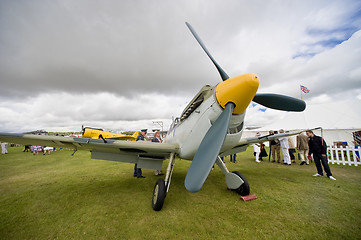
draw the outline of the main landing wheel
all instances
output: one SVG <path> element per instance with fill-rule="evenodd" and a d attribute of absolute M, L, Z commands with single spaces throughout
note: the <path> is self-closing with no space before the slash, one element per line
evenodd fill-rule
<path fill-rule="evenodd" d="M 155 185 L 153 192 L 152 204 L 152 208 L 156 211 L 160 211 L 162 209 L 166 195 L 165 181 L 162 179 L 158 179 Z"/>
<path fill-rule="evenodd" d="M 243 196 L 249 195 L 250 193 L 250 188 L 248 183 L 246 179 L 242 174 L 237 171 L 234 171 L 233 173 L 240 177 L 244 182 L 240 187 L 236 189 L 231 189 L 240 195 Z"/>

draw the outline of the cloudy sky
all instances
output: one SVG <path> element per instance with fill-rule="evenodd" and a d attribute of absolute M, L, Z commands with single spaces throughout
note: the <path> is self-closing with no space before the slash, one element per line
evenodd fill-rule
<path fill-rule="evenodd" d="M 312 91 L 303 96 L 308 104 L 344 101 L 354 103 L 354 107 L 360 112 L 361 88 L 361 2 L 357 0 L 315 0 L 293 1 L 199 0 L 179 1 L 131 0 L 127 1 L 105 0 L 60 0 L 56 1 L 38 0 L 0 0 L 0 132 L 21 132 L 39 129 L 51 131 L 77 131 L 83 125 L 118 131 L 135 130 L 142 128 L 158 128 L 152 121 L 164 121 L 164 129 L 168 128 L 172 117 L 178 117 L 192 96 L 205 84 L 214 85 L 221 81 L 217 71 L 186 27 L 185 21 L 191 23 L 215 59 L 231 77 L 250 72 L 256 73 L 261 79 L 259 92 L 278 93 L 300 98 L 300 83 Z M 263 108 L 259 105 L 250 105 L 246 125 L 263 125 L 277 120 L 281 112 Z"/>

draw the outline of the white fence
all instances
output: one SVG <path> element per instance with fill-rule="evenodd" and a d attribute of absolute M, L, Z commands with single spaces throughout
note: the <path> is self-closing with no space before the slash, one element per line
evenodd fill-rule
<path fill-rule="evenodd" d="M 343 146 L 337 147 L 338 146 L 333 146 L 328 148 L 328 157 L 329 163 L 341 165 L 340 164 L 346 165 L 347 163 L 349 166 L 354 165 L 356 166 L 361 165 L 360 158 L 361 148 L 359 145 L 357 148 L 353 147 L 354 148 L 349 148 L 348 146 L 344 147 Z"/>

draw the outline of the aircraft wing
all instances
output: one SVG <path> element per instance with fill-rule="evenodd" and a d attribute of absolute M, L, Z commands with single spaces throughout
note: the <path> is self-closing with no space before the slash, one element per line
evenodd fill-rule
<path fill-rule="evenodd" d="M 126 136 L 112 137 L 105 138 L 108 139 L 118 140 L 127 141 L 134 141 L 137 139 L 131 136 L 128 136 L 124 135 Z"/>
<path fill-rule="evenodd" d="M 237 146 L 236 146 L 231 149 L 224 152 L 220 153 L 220 156 L 226 156 L 232 154 L 234 154 L 240 152 L 245 151 L 249 145 L 256 143 L 262 143 L 264 142 L 273 140 L 278 139 L 282 137 L 286 137 L 299 134 L 299 133 L 307 131 L 307 128 L 306 130 L 302 130 L 292 131 L 285 133 L 276 134 L 272 135 L 268 135 L 256 137 L 242 138 Z M 317 129 L 319 128 L 314 128 Z"/>
<path fill-rule="evenodd" d="M 98 159 L 123 162 L 137 163 L 140 168 L 156 169 L 160 171 L 164 159 L 172 152 L 179 153 L 179 146 L 172 144 L 138 141 L 126 141 L 106 139 L 107 140 L 84 138 L 55 136 L 37 135 L 28 134 L 6 133 L 0 133 L 0 141 L 5 142 L 22 144 L 23 145 L 31 145 L 46 146 L 68 148 L 76 150 L 87 150 L 91 151 L 91 159 Z"/>

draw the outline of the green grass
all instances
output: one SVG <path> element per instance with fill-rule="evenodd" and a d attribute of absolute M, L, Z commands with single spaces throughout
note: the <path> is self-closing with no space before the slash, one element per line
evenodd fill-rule
<path fill-rule="evenodd" d="M 246 152 L 238 154 L 238 163 L 229 163 L 228 157 L 226 164 L 230 171 L 238 170 L 246 176 L 251 187 L 251 193 L 257 195 L 258 199 L 247 202 L 241 201 L 238 195 L 226 189 L 224 176 L 218 167 L 213 170 L 200 192 L 195 194 L 187 192 L 183 184 L 190 162 L 177 159 L 170 189 L 161 212 L 154 212 L 151 207 L 152 191 L 157 178 L 151 170 L 142 170 L 147 179 L 137 179 L 132 177 L 134 165 L 100 160 L 90 160 L 90 152 L 80 151 L 71 157 L 72 151 L 58 151 L 48 155 L 34 156 L 30 153 L 23 153 L 21 148 L 8 148 L 9 154 L 0 156 L 0 239 L 184 239 L 360 239 L 361 233 L 361 167 L 330 165 L 337 182 L 324 177 L 320 178 L 312 177 L 316 170 L 314 165 L 304 166 L 297 165 L 287 166 L 270 162 L 255 163 L 251 147 Z M 163 165 L 163 173 L 167 166 L 167 160 Z"/>

